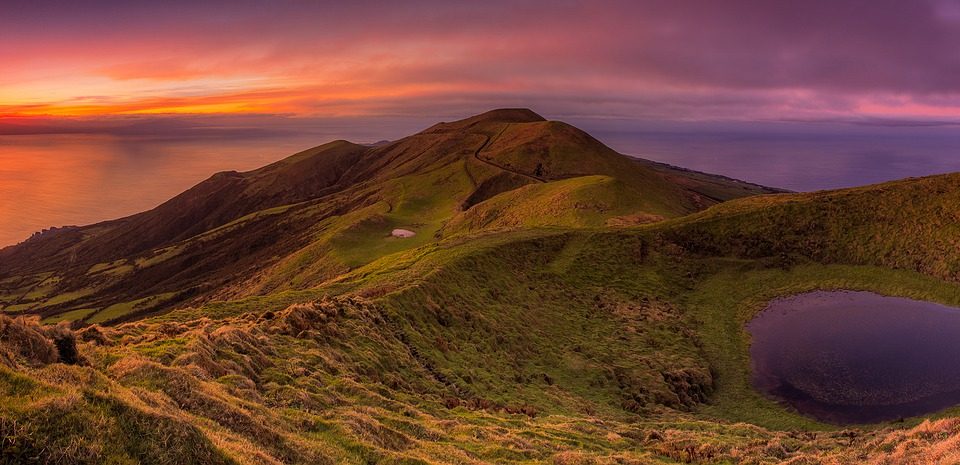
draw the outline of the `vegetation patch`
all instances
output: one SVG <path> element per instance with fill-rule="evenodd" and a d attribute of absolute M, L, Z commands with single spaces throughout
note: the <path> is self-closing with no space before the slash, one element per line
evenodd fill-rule
<path fill-rule="evenodd" d="M 91 323 L 102 323 L 121 318 L 131 313 L 148 311 L 153 308 L 176 295 L 176 293 L 165 293 L 131 301 L 113 305 L 106 307 L 87 319 Z"/>

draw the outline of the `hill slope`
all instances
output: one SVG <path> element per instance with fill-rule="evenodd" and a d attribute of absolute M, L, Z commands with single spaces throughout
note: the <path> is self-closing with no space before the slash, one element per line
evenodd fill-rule
<path fill-rule="evenodd" d="M 369 147 L 338 141 L 310 149 L 252 172 L 222 172 L 154 209 L 131 217 L 83 227 L 55 230 L 0 251 L 0 309 L 9 313 L 35 313 L 47 318 L 106 322 L 128 319 L 205 301 L 309 288 L 391 253 L 432 243 L 450 235 L 529 226 L 578 227 L 637 224 L 687 214 L 731 198 L 768 192 L 765 188 L 699 173 L 668 172 L 618 154 L 573 126 L 546 120 L 527 109 L 496 110 L 452 123 L 440 123 L 417 134 L 383 145 Z M 414 238 L 398 239 L 389 235 L 395 227 L 416 231 Z M 555 204 L 550 211 L 535 207 L 547 201 Z M 576 213 L 555 215 L 559 209 Z"/>
<path fill-rule="evenodd" d="M 215 302 L 113 327 L 40 326 L 27 319 L 0 318 L 0 408 L 5 455 L 26 463 L 354 463 L 842 463 L 954 463 L 960 434 L 959 408 L 946 411 L 938 419 L 841 429 L 803 418 L 750 389 L 748 341 L 743 325 L 773 297 L 820 288 L 863 289 L 960 305 L 960 287 L 949 264 L 957 260 L 960 229 L 951 227 L 960 195 L 960 175 L 948 175 L 824 193 L 764 196 L 728 202 L 688 216 L 629 228 L 551 228 L 493 231 L 477 223 L 478 233 L 450 234 L 421 247 L 379 257 L 317 287 Z M 528 195 L 506 192 L 488 199 L 490 211 L 530 198 L 536 207 L 544 200 L 626 182 L 598 175 L 521 188 Z M 560 216 L 570 223 L 595 225 L 596 217 L 570 220 L 580 213 L 552 210 L 541 217 Z"/>

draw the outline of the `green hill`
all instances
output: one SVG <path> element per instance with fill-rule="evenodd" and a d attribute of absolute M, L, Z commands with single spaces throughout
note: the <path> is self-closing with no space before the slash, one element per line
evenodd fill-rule
<path fill-rule="evenodd" d="M 570 227 L 597 226 L 605 223 L 627 225 L 686 214 L 726 199 L 770 191 L 761 187 L 696 173 L 668 174 L 652 168 L 649 163 L 621 156 L 573 126 L 548 121 L 528 110 L 496 110 L 456 122 L 437 124 L 417 134 L 374 148 L 337 140 L 247 173 L 226 172 L 218 174 L 152 210 L 123 219 L 47 233 L 0 252 L 0 309 L 7 312 L 39 314 L 48 319 L 80 319 L 96 322 L 130 319 L 212 300 L 309 288 L 386 255 L 432 243 L 456 229 L 477 230 L 462 221 L 482 216 L 491 227 L 506 228 L 519 216 L 542 215 L 530 224 Z M 554 210 L 577 206 L 578 213 L 550 219 L 551 213 L 530 211 L 536 200 L 509 206 L 498 195 L 525 197 L 531 191 L 553 196 Z M 391 237 L 392 229 L 413 230 L 416 236 L 403 239 Z M 717 190 L 717 186 L 728 186 L 726 197 L 718 198 L 700 192 Z M 595 175 L 606 175 L 612 182 L 587 188 Z M 545 166 L 546 174 L 538 175 L 535 166 Z"/>
<path fill-rule="evenodd" d="M 766 256 L 802 255 L 821 262 L 863 264 L 914 271 L 950 281 L 960 280 L 960 262 L 956 253 L 960 230 L 960 175 L 949 174 L 828 192 L 760 197 L 730 202 L 707 211 L 678 220 L 672 228 L 672 238 L 688 250 L 706 254 L 726 253 L 751 258 Z"/>
<path fill-rule="evenodd" d="M 659 221 L 665 218 L 647 209 L 642 194 L 623 181 L 608 176 L 596 175 L 571 178 L 553 182 L 531 184 L 497 195 L 458 214 L 447 222 L 443 231 L 444 235 L 464 232 L 542 227 L 593 227 L 634 225 Z"/>
<path fill-rule="evenodd" d="M 859 289 L 960 305 L 956 266 L 960 175 L 946 175 L 822 193 L 760 195 L 716 204 L 723 194 L 766 192 L 744 183 L 621 157 L 567 125 L 547 123 L 528 110 L 506 110 L 445 124 L 375 149 L 338 143 L 258 171 L 231 176 L 250 181 L 281 175 L 284 168 L 326 153 L 341 170 L 327 186 L 350 186 L 305 200 L 303 191 L 244 186 L 285 203 L 224 216 L 215 211 L 206 230 L 124 258 L 94 257 L 65 271 L 19 261 L 26 256 L 60 257 L 53 247 L 94 247 L 96 235 L 128 220 L 59 233 L 4 251 L 2 261 L 15 271 L 2 278 L 6 316 L 0 316 L 0 455 L 8 463 L 384 463 L 388 464 L 537 463 L 572 464 L 751 463 L 954 463 L 960 433 L 959 408 L 898 423 L 841 429 L 798 415 L 751 389 L 749 378 L 749 340 L 743 326 L 773 298 L 814 289 Z M 389 236 L 393 228 L 409 228 L 418 234 L 406 240 Z M 43 325 L 34 314 L 76 322 Z"/>

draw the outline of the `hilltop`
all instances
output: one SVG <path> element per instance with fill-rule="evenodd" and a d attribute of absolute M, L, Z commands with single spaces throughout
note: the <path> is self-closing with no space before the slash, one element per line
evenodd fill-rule
<path fill-rule="evenodd" d="M 388 254 L 432 243 L 457 234 L 528 227 L 570 227 L 627 226 L 685 215 L 729 199 L 773 190 L 720 177 L 653 167 L 652 163 L 620 155 L 576 127 L 545 119 L 528 109 L 503 109 L 448 123 L 439 123 L 415 135 L 373 147 L 342 141 L 329 142 L 251 172 L 221 172 L 150 211 L 113 221 L 51 231 L 0 252 L 0 306 L 3 311 L 40 314 L 49 320 L 119 321 L 215 299 L 244 297 L 312 287 Z M 393 228 L 413 229 L 417 235 L 401 241 L 389 236 Z"/>
<path fill-rule="evenodd" d="M 624 157 L 570 126 L 544 120 L 528 110 L 502 110 L 432 128 L 376 149 L 337 141 L 252 172 L 220 174 L 153 211 L 108 223 L 48 233 L 3 253 L 1 260 L 15 270 L 2 283 L 32 296 L 8 305 L 0 324 L 0 457 L 11 463 L 190 463 L 259 464 L 370 463 L 403 464 L 464 463 L 645 464 L 680 463 L 955 463 L 960 432 L 960 408 L 893 423 L 842 428 L 802 416 L 751 389 L 746 323 L 775 297 L 816 289 L 856 289 L 960 305 L 960 229 L 956 228 L 960 173 L 826 192 L 793 194 Z M 82 296 L 60 293 L 84 283 L 112 283 Z M 161 291 L 185 293 L 132 304 L 127 299 Z M 395 226 L 417 231 L 410 239 L 388 237 Z M 32 307 L 14 306 L 55 298 L 60 302 Z M 120 235 L 123 228 L 142 228 L 137 238 Z M 168 229 L 169 218 L 191 218 Z M 310 179 L 301 186 L 284 186 L 293 179 Z"/>

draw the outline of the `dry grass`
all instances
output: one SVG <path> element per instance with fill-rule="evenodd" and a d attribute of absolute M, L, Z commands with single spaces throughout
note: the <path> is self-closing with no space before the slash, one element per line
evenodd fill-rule
<path fill-rule="evenodd" d="M 375 355 L 355 346 L 346 351 L 333 348 L 361 337 L 354 332 L 378 319 L 376 305 L 355 299 L 335 299 L 294 305 L 272 315 L 254 314 L 223 320 L 198 319 L 181 323 L 137 323 L 114 328 L 84 329 L 79 350 L 92 367 L 58 364 L 53 336 L 62 337 L 66 327 L 43 327 L 35 320 L 4 318 L 2 348 L 10 360 L 0 379 L 7 402 L 0 410 L 0 445 L 5 463 L 123 463 L 134 458 L 141 463 L 239 463 L 243 464 L 332 463 L 531 463 L 576 464 L 733 463 L 865 463 L 956 463 L 960 444 L 960 418 L 926 422 L 912 429 L 867 432 L 846 431 L 811 433 L 776 432 L 749 425 L 706 422 L 693 417 L 658 414 L 638 423 L 591 416 L 535 415 L 477 400 L 444 404 L 443 388 L 389 388 L 385 372 L 377 375 L 385 381 L 372 383 L 360 360 Z M 174 338 L 184 340 L 184 352 L 171 359 L 143 349 Z M 671 309 L 651 303 L 645 308 L 615 308 L 614 313 L 639 313 L 655 319 L 670 319 Z M 384 335 L 362 335 L 371 341 Z"/>
<path fill-rule="evenodd" d="M 184 311 L 171 316 L 110 327 L 91 326 L 74 333 L 66 325 L 42 326 L 36 319 L 0 317 L 0 458 L 9 463 L 232 463 L 255 464 L 366 463 L 644 464 L 648 463 L 843 464 L 958 463 L 960 418 L 864 429 L 805 431 L 808 424 L 729 385 L 745 364 L 733 354 L 724 359 L 716 354 L 736 347 L 717 324 L 740 329 L 740 319 L 772 294 L 832 282 L 896 286 L 937 296 L 954 289 L 925 277 L 865 268 L 844 271 L 817 264 L 794 266 L 795 260 L 862 262 L 918 270 L 930 276 L 955 279 L 955 232 L 938 219 L 914 224 L 910 213 L 861 207 L 870 194 L 890 195 L 893 206 L 914 197 L 871 191 L 814 195 L 813 204 L 793 204 L 799 197 L 742 202 L 673 224 L 602 233 L 529 234 L 514 240 L 495 238 L 419 250 L 379 263 L 382 269 L 361 269 L 337 285 L 376 297 L 373 301 L 355 297 L 315 298 L 329 288 Z M 768 428 L 731 421 L 731 408 L 786 417 L 797 428 Z M 824 220 L 852 208 L 859 213 L 836 223 L 850 227 L 829 231 L 830 245 L 807 249 L 830 222 Z M 888 223 L 916 233 L 912 239 L 883 234 Z M 930 209 L 948 211 L 960 201 L 950 194 Z M 948 187 L 956 178 L 920 182 L 921 187 Z"/>

